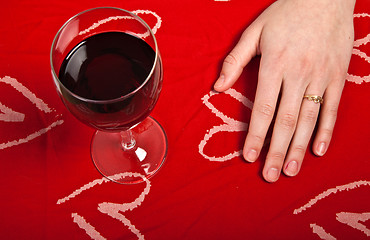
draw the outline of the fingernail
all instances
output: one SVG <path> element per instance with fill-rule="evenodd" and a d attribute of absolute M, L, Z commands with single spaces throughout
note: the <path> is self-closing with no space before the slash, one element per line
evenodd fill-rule
<path fill-rule="evenodd" d="M 249 162 L 255 162 L 257 158 L 257 151 L 253 149 L 249 149 L 251 150 L 248 150 L 246 156 L 246 160 Z"/>
<path fill-rule="evenodd" d="M 219 88 L 223 86 L 225 80 L 225 76 L 223 74 L 221 75 L 220 76 L 218 80 L 217 80 L 214 86 L 215 88 Z"/>
<path fill-rule="evenodd" d="M 298 163 L 296 161 L 293 161 L 289 162 L 285 170 L 285 173 L 289 176 L 295 176 L 297 174 L 298 170 Z"/>
<path fill-rule="evenodd" d="M 326 150 L 326 144 L 323 142 L 321 142 L 318 147 L 318 148 L 317 152 L 319 156 L 323 156 L 325 154 Z"/>
<path fill-rule="evenodd" d="M 278 169 L 274 168 L 270 168 L 267 173 L 266 180 L 270 182 L 274 182 L 278 180 L 279 174 L 279 173 Z"/>

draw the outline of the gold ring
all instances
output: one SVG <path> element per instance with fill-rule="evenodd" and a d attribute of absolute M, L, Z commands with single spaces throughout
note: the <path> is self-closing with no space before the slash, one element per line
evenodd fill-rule
<path fill-rule="evenodd" d="M 321 96 L 315 95 L 306 95 L 302 98 L 304 99 L 308 99 L 306 100 L 313 101 L 314 103 L 318 103 L 322 104 L 323 102 L 323 98 Z"/>

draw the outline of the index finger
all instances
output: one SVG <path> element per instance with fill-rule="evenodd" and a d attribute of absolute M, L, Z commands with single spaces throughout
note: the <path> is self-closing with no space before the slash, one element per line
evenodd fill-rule
<path fill-rule="evenodd" d="M 269 127 L 273 119 L 282 83 L 282 77 L 281 71 L 271 58 L 262 56 L 261 59 L 256 94 L 254 103 L 248 132 L 244 145 L 243 154 L 246 161 L 253 162 L 257 159 L 263 146 Z"/>

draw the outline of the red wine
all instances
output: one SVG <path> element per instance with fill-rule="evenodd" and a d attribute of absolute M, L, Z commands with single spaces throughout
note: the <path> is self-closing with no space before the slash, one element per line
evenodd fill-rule
<path fill-rule="evenodd" d="M 119 130 L 130 127 L 147 117 L 153 108 L 157 100 L 161 87 L 161 64 L 155 63 L 158 65 L 155 69 L 150 79 L 147 80 L 153 67 L 155 59 L 155 51 L 146 42 L 141 39 L 129 34 L 121 32 L 106 32 L 91 36 L 80 43 L 69 52 L 61 65 L 59 72 L 59 78 L 64 87 L 79 97 L 76 97 L 66 91 L 62 91 L 64 101 L 69 109 L 77 118 L 90 125 L 96 128 L 106 130 Z"/>

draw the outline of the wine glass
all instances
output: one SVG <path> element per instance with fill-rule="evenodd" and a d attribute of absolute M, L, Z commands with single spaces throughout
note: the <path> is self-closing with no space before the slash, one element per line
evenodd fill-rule
<path fill-rule="evenodd" d="M 162 63 L 155 36 L 149 26 L 139 17 L 133 13 L 122 9 L 110 7 L 101 7 L 84 11 L 69 19 L 58 31 L 53 41 L 50 54 L 51 70 L 54 84 L 60 97 L 67 108 L 74 116 L 85 124 L 97 129 L 91 141 L 91 156 L 94 163 L 99 172 L 110 180 L 120 183 L 138 183 L 154 175 L 161 168 L 167 153 L 167 137 L 162 127 L 156 120 L 149 116 L 155 105 L 161 92 L 163 71 Z"/>

